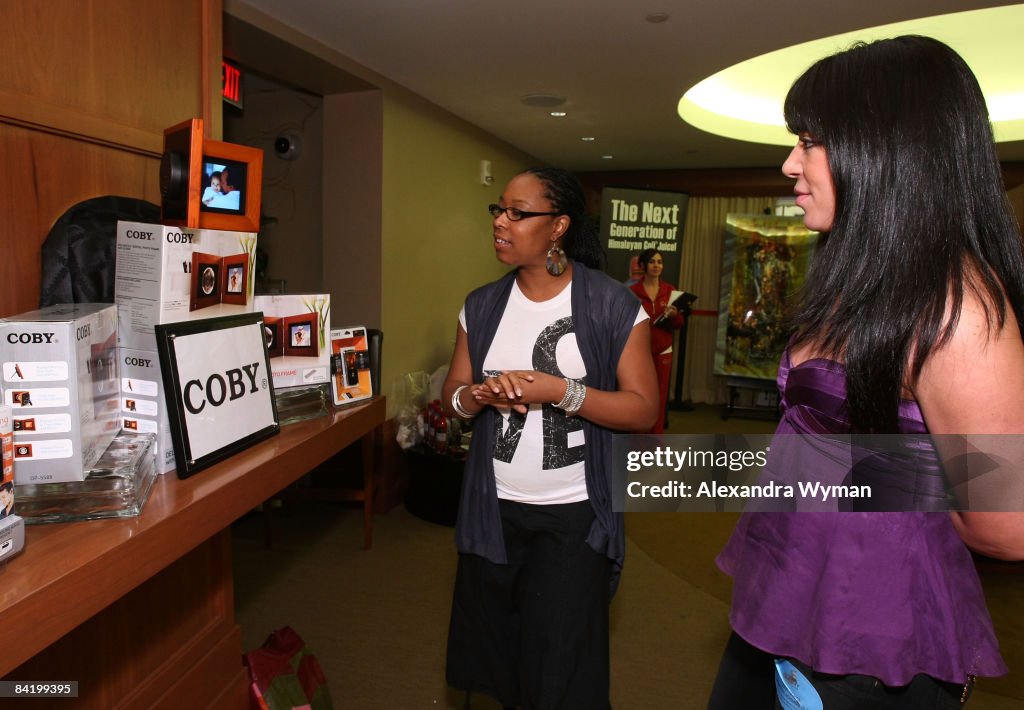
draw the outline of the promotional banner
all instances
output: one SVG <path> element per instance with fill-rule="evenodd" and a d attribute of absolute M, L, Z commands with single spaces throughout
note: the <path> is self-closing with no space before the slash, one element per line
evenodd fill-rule
<path fill-rule="evenodd" d="M 682 193 L 607 187 L 602 192 L 601 237 L 607 256 L 606 272 L 618 281 L 625 281 L 631 278 L 631 261 L 646 249 L 657 249 L 664 257 L 664 271 L 661 279 L 678 287 L 682 246 L 682 231 L 685 221 L 688 196 Z"/>

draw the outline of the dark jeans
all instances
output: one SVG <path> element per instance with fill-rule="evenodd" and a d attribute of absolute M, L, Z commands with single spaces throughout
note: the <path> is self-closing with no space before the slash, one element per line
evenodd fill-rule
<path fill-rule="evenodd" d="M 962 707 L 963 685 L 943 682 L 922 674 L 915 676 L 909 685 L 897 687 L 887 687 L 874 677 L 861 675 L 833 675 L 818 673 L 796 659 L 788 659 L 808 680 L 820 696 L 824 710 L 951 710 Z M 779 710 L 775 687 L 774 657 L 748 643 L 733 632 L 728 642 L 714 684 L 708 706 L 709 710 Z"/>

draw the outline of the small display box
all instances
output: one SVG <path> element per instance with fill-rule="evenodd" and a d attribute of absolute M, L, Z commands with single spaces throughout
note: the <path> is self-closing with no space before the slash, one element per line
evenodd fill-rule
<path fill-rule="evenodd" d="M 344 405 L 372 397 L 372 381 L 367 331 L 364 326 L 331 329 L 331 368 L 333 380 L 333 401 L 335 405 Z"/>
<path fill-rule="evenodd" d="M 4 403 L 11 406 L 14 443 L 15 481 L 19 485 L 83 480 L 85 473 L 100 457 L 120 428 L 116 348 L 117 311 L 113 304 L 71 304 L 53 306 L 0 320 L 0 364 L 2 368 Z"/>
<path fill-rule="evenodd" d="M 290 294 L 286 295 L 261 295 L 255 297 L 254 310 L 263 313 L 264 319 L 263 327 L 275 390 L 323 384 L 329 382 L 330 354 L 329 336 L 331 303 L 329 294 Z"/>
<path fill-rule="evenodd" d="M 117 225 L 115 295 L 118 311 L 118 346 L 152 352 L 157 352 L 154 326 L 158 324 L 229 315 L 253 311 L 254 287 L 253 271 L 257 238 L 256 233 L 200 229 L 121 221 Z"/>

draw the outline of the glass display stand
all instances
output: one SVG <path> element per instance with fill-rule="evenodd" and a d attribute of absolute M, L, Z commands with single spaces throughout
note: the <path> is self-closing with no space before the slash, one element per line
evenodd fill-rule
<path fill-rule="evenodd" d="M 122 431 L 117 435 L 97 462 L 87 473 L 84 481 L 23 485 L 15 485 L 15 510 L 28 524 L 66 522 L 95 519 L 139 516 L 156 479 L 155 434 L 139 434 Z"/>
<path fill-rule="evenodd" d="M 308 419 L 325 416 L 329 413 L 328 402 L 328 384 L 307 385 L 276 389 L 274 394 L 277 406 L 279 422 L 281 426 Z"/>

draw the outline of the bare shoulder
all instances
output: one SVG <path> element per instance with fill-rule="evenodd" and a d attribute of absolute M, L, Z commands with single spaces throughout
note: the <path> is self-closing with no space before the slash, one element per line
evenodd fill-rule
<path fill-rule="evenodd" d="M 1024 433 L 1024 397 L 1019 396 L 1024 389 L 1024 345 L 1017 320 L 1007 304 L 1006 321 L 1000 327 L 991 304 L 987 309 L 981 298 L 970 289 L 966 289 L 960 316 L 950 340 L 930 354 L 913 389 L 931 433 Z"/>

